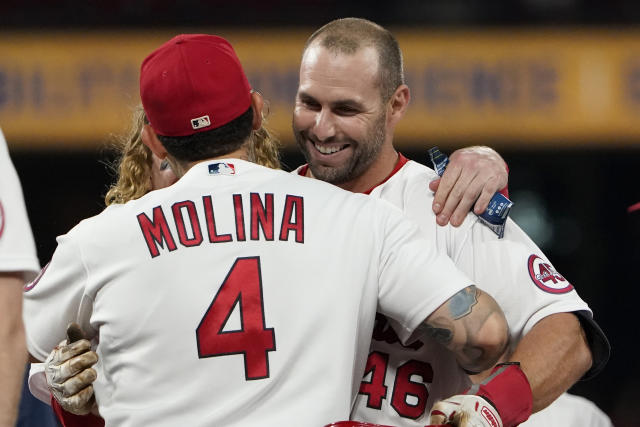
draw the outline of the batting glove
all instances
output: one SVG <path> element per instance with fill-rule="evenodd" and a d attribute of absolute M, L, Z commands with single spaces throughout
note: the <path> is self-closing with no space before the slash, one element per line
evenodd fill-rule
<path fill-rule="evenodd" d="M 435 403 L 430 413 L 430 424 L 443 424 L 452 425 L 460 427 L 503 427 L 502 421 L 496 409 L 489 403 L 481 397 L 473 395 L 456 395 L 446 399 Z"/>
<path fill-rule="evenodd" d="M 527 420 L 531 414 L 533 400 L 530 385 L 518 362 L 509 362 L 497 365 L 483 382 L 474 385 L 462 395 L 457 395 L 435 404 L 431 412 L 431 422 L 453 422 L 455 426 L 504 427 L 514 427 Z"/>
<path fill-rule="evenodd" d="M 91 413 L 95 405 L 92 383 L 98 377 L 96 372 L 92 367 L 98 360 L 98 355 L 91 348 L 90 342 L 82 337 L 82 333 L 77 325 L 71 324 L 67 331 L 68 338 L 55 347 L 45 361 L 45 373 L 48 387 L 51 393 L 65 411 L 78 415 L 85 415 Z"/>

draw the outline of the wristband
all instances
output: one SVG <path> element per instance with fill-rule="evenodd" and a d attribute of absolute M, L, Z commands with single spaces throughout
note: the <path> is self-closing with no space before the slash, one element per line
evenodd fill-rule
<path fill-rule="evenodd" d="M 480 221 L 488 227 L 501 239 L 504 235 L 504 230 L 507 217 L 514 203 L 501 193 L 497 192 L 493 196 L 490 201 L 486 210 L 482 214 L 477 215 Z M 442 176 L 446 167 L 449 162 L 448 156 L 444 154 L 436 147 L 432 147 L 428 151 L 435 170 L 438 176 Z"/>
<path fill-rule="evenodd" d="M 482 397 L 491 403 L 495 407 L 499 414 L 505 427 L 513 427 L 527 420 L 531 414 L 532 410 L 533 398 L 531 389 L 527 377 L 521 369 L 519 362 L 500 363 L 493 369 L 489 377 L 479 384 L 475 384 L 468 389 L 464 394 L 472 394 Z"/>

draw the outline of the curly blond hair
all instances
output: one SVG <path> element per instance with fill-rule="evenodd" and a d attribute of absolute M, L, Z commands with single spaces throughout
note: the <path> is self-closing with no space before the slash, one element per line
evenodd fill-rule
<path fill-rule="evenodd" d="M 111 185 L 105 196 L 105 204 L 108 206 L 112 204 L 122 204 L 138 198 L 151 191 L 151 176 L 152 154 L 149 148 L 142 143 L 141 135 L 144 124 L 147 123 L 145 113 L 140 105 L 134 111 L 131 129 L 125 137 L 118 137 L 116 143 L 119 155 L 111 165 L 112 170 L 117 173 L 116 182 Z M 264 125 L 265 119 L 263 114 L 263 126 L 251 133 L 247 148 L 249 160 L 258 164 L 274 169 L 281 169 L 279 150 L 281 144 Z"/>

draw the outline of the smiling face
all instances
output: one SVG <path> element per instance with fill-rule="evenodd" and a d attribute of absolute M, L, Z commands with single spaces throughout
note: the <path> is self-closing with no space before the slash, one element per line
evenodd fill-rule
<path fill-rule="evenodd" d="M 300 78 L 293 118 L 293 129 L 298 144 L 305 156 L 314 177 L 335 184 L 343 184 L 358 178 L 375 163 L 382 148 L 387 139 L 386 105 L 381 96 L 378 68 L 378 53 L 373 47 L 364 47 L 351 54 L 333 52 L 317 44 L 313 44 L 306 49 L 301 63 Z"/>

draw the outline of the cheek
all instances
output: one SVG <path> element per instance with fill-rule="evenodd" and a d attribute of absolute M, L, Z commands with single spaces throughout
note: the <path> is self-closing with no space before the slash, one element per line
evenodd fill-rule
<path fill-rule="evenodd" d="M 345 118 L 337 123 L 337 125 L 344 135 L 350 139 L 357 141 L 364 141 L 368 134 L 368 124 L 364 121 L 353 118 Z"/>
<path fill-rule="evenodd" d="M 293 126 L 296 131 L 304 130 L 309 129 L 313 125 L 314 121 L 314 115 L 313 113 L 298 107 L 296 107 L 294 111 L 293 118 Z"/>

